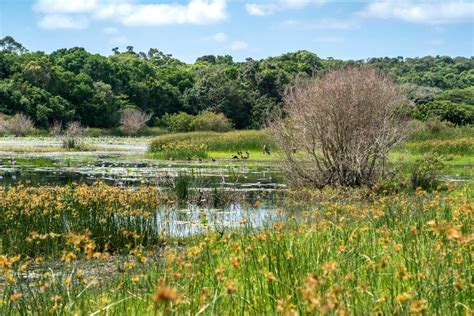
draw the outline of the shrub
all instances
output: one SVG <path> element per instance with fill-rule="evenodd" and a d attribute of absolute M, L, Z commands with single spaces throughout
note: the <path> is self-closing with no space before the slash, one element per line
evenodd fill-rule
<path fill-rule="evenodd" d="M 62 132 L 62 122 L 58 121 L 56 121 L 50 126 L 49 131 L 49 135 L 52 136 L 60 136 Z"/>
<path fill-rule="evenodd" d="M 435 117 L 443 121 L 447 121 L 459 125 L 474 124 L 474 107 L 466 104 L 453 103 L 453 102 L 445 100 L 434 100 L 434 101 L 414 107 L 413 112 L 414 117 L 420 120 L 427 120 L 431 118 Z"/>
<path fill-rule="evenodd" d="M 413 189 L 421 188 L 425 190 L 431 190 L 437 188 L 440 184 L 439 178 L 441 173 L 445 167 L 444 163 L 440 156 L 436 155 L 429 154 L 417 159 L 414 164 L 411 176 L 411 184 Z"/>
<path fill-rule="evenodd" d="M 392 78 L 373 69 L 359 69 L 332 71 L 321 77 L 303 82 L 289 90 L 285 97 L 284 111 L 288 114 L 286 118 L 279 117 L 271 125 L 272 133 L 284 156 L 284 168 L 291 182 L 295 184 L 309 184 L 321 188 L 328 185 L 350 186 L 371 185 L 386 174 L 386 161 L 389 150 L 405 138 L 408 130 L 408 119 L 398 111 L 407 101 L 399 87 Z"/>
<path fill-rule="evenodd" d="M 21 113 L 19 113 L 15 115 L 8 121 L 7 128 L 8 126 L 8 131 L 18 137 L 19 136 L 24 136 L 28 133 L 32 131 L 34 127 L 34 124 L 32 120 L 28 116 Z"/>
<path fill-rule="evenodd" d="M 122 111 L 120 121 L 120 129 L 125 133 L 129 135 L 134 135 L 145 127 L 146 123 L 150 120 L 152 115 L 143 112 L 137 109 L 127 108 Z"/>
<path fill-rule="evenodd" d="M 191 131 L 192 128 L 193 116 L 189 114 L 182 112 L 175 114 L 165 114 L 165 115 L 162 119 L 165 125 L 169 131 L 178 132 L 186 132 Z"/>
<path fill-rule="evenodd" d="M 200 114 L 193 118 L 191 125 L 192 130 L 197 131 L 209 131 L 224 132 L 232 130 L 232 124 L 223 113 L 204 112 Z"/>
<path fill-rule="evenodd" d="M 228 118 L 222 113 L 216 113 L 207 111 L 195 116 L 182 112 L 175 114 L 166 114 L 162 119 L 163 123 L 169 131 L 176 132 L 203 131 L 209 131 L 224 132 L 228 131 L 232 129 L 232 124 Z"/>
<path fill-rule="evenodd" d="M 81 126 L 79 122 L 69 122 L 64 132 L 63 136 L 63 140 L 62 144 L 63 148 L 70 150 L 75 149 L 80 149 L 83 145 L 81 141 L 82 136 L 84 135 L 84 131 L 85 129 Z"/>
<path fill-rule="evenodd" d="M 4 117 L 4 116 L 1 112 L 0 115 L 0 134 L 5 134 L 7 132 L 8 128 L 8 124 Z"/>

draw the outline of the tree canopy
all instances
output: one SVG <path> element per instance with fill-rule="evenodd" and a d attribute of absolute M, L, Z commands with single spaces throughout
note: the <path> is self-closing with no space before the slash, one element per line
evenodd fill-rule
<path fill-rule="evenodd" d="M 364 65 L 372 66 L 393 74 L 398 82 L 405 84 L 414 103 L 421 108 L 416 113 L 421 119 L 433 114 L 458 124 L 473 123 L 474 103 L 474 58 L 444 56 L 413 58 L 396 57 L 370 58 L 366 60 L 339 60 L 332 58 L 323 59 L 311 52 L 302 50 L 260 60 L 249 59 L 236 63 L 230 55 L 220 56 L 208 55 L 200 57 L 192 64 L 187 64 L 154 48 L 146 52 L 135 52 L 132 45 L 122 52 L 114 47 L 110 56 L 89 53 L 83 48 L 60 49 L 50 54 L 29 51 L 9 35 L 0 40 L 0 112 L 10 116 L 20 112 L 30 116 L 38 127 L 47 127 L 55 121 L 78 121 L 85 126 L 109 128 L 119 125 L 120 111 L 126 108 L 137 108 L 154 115 L 151 124 L 156 124 L 165 114 L 180 113 L 197 114 L 208 111 L 224 114 L 236 128 L 258 128 L 263 125 L 271 112 L 281 109 L 283 96 L 287 87 L 297 80 L 320 74 L 332 69 Z M 452 106 L 457 110 L 454 119 L 449 111 Z"/>

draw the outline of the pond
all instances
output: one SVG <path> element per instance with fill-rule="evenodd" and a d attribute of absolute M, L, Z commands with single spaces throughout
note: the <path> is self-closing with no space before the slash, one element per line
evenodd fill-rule
<path fill-rule="evenodd" d="M 274 221 L 283 216 L 276 211 L 281 204 L 286 190 L 286 185 L 278 168 L 270 163 L 219 160 L 171 161 L 159 161 L 146 158 L 147 139 L 97 139 L 88 141 L 99 148 L 96 152 L 60 152 L 60 140 L 54 138 L 0 139 L 0 185 L 5 189 L 10 186 L 64 185 L 74 183 L 92 184 L 100 180 L 110 185 L 122 187 L 135 187 L 146 185 L 156 186 L 159 190 L 172 191 L 177 177 L 188 176 L 191 191 L 211 195 L 213 191 L 233 194 L 239 198 L 229 200 L 225 205 L 199 206 L 193 202 L 161 208 L 156 212 L 156 229 L 159 234 L 171 236 L 183 236 L 199 233 L 211 229 L 221 231 L 248 223 L 255 227 Z"/>

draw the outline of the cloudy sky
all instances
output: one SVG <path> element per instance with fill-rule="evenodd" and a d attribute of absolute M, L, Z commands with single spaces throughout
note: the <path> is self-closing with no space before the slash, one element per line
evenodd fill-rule
<path fill-rule="evenodd" d="M 311 50 L 321 56 L 348 59 L 361 59 L 378 56 L 404 56 L 409 57 L 429 55 L 474 56 L 474 0 L 348 0 L 344 1 L 322 0 L 0 0 L 0 36 L 10 35 L 29 49 L 50 52 L 60 48 L 79 46 L 93 52 L 109 55 L 113 46 L 122 49 L 129 45 L 134 46 L 136 51 L 147 51 L 151 46 L 188 62 L 193 62 L 197 57 L 207 54 L 231 54 L 237 61 L 250 57 L 257 59 L 301 49 Z"/>

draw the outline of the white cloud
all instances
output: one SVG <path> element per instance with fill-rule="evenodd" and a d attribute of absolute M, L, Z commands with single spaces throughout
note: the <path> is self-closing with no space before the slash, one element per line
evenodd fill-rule
<path fill-rule="evenodd" d="M 168 2 L 152 3 L 143 3 L 145 0 L 38 0 L 32 8 L 37 12 L 43 15 L 39 23 L 41 27 L 50 25 L 53 19 L 60 20 L 56 28 L 74 28 L 71 22 L 78 19 L 77 14 L 82 14 L 86 18 L 90 20 L 97 19 L 112 20 L 117 21 L 125 25 L 136 26 L 180 24 L 208 24 L 220 22 L 227 18 L 227 0 L 189 0 L 185 3 L 171 2 L 174 0 L 165 0 Z M 82 23 L 77 28 L 82 28 L 87 24 Z"/>
<path fill-rule="evenodd" d="M 168 3 L 150 4 L 114 3 L 108 4 L 99 8 L 95 13 L 95 17 L 102 19 L 117 19 L 124 24 L 132 26 L 155 25 L 178 24 L 209 24 L 219 22 L 225 20 L 227 16 L 226 5 L 226 0 L 191 0 L 186 4 Z"/>
<path fill-rule="evenodd" d="M 247 12 L 251 15 L 261 16 L 270 15 L 280 11 L 291 9 L 293 10 L 297 9 L 301 9 L 309 5 L 320 5 L 325 3 L 329 0 L 268 0 L 263 3 L 246 3 L 245 7 Z"/>
<path fill-rule="evenodd" d="M 443 24 L 470 21 L 474 21 L 474 3 L 470 0 L 432 0 L 422 1 L 392 0 L 377 0 L 369 3 L 363 11 L 358 14 L 364 17 L 370 17 L 388 19 L 398 19 L 414 23 L 437 24 Z"/>
<path fill-rule="evenodd" d="M 314 42 L 318 43 L 331 44 L 337 44 L 342 43 L 346 40 L 344 38 L 340 37 L 318 37 L 314 39 Z"/>
<path fill-rule="evenodd" d="M 89 23 L 87 18 L 80 16 L 73 16 L 54 14 L 50 14 L 52 15 L 47 15 L 41 18 L 38 24 L 41 28 L 48 29 L 83 29 L 87 28 Z"/>
<path fill-rule="evenodd" d="M 232 51 L 233 50 L 243 50 L 248 48 L 248 43 L 244 41 L 238 40 L 232 42 L 230 47 Z"/>
<path fill-rule="evenodd" d="M 60 13 L 66 14 L 75 13 L 82 13 L 89 12 L 93 10 L 97 7 L 97 0 L 40 0 L 33 6 L 34 10 L 43 13 L 51 14 Z"/>
<path fill-rule="evenodd" d="M 338 30 L 356 28 L 359 26 L 357 21 L 353 19 L 346 19 L 342 20 L 336 19 L 323 19 L 316 21 L 308 21 L 288 20 L 283 22 L 283 25 L 287 27 L 293 27 L 301 29 L 340 29 Z"/>
<path fill-rule="evenodd" d="M 270 15 L 273 10 L 267 6 L 253 3 L 247 3 L 245 6 L 247 12 L 251 15 L 259 16 Z"/>
<path fill-rule="evenodd" d="M 222 32 L 219 32 L 208 38 L 214 41 L 219 43 L 223 43 L 227 41 L 227 36 L 226 34 Z"/>

